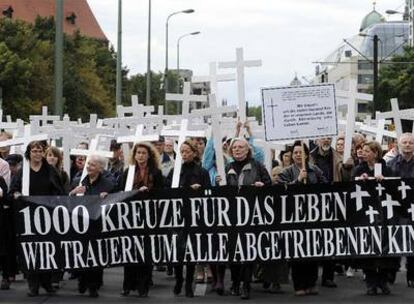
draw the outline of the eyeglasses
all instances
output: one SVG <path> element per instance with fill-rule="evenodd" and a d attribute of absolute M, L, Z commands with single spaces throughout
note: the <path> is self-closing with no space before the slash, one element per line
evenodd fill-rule
<path fill-rule="evenodd" d="M 30 153 L 35 154 L 41 154 L 45 151 L 37 149 L 36 149 L 35 150 L 31 150 Z"/>

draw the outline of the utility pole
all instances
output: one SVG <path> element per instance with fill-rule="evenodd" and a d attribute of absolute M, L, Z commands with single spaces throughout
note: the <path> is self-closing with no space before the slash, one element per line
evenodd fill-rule
<path fill-rule="evenodd" d="M 55 82 L 55 103 L 54 114 L 62 116 L 63 112 L 63 10 L 64 0 L 55 0 L 56 7 L 55 18 L 56 25 L 55 36 L 55 76 L 54 74 Z"/>
<path fill-rule="evenodd" d="M 122 103 L 122 0 L 118 0 L 118 25 L 117 46 L 117 57 L 116 78 L 116 106 L 121 105 Z"/>
<path fill-rule="evenodd" d="M 147 58 L 147 70 L 146 89 L 146 104 L 147 106 L 151 105 L 151 0 L 149 0 L 149 5 L 148 26 L 148 37 Z"/>
<path fill-rule="evenodd" d="M 379 39 L 377 35 L 374 35 L 373 38 L 373 105 L 374 113 L 376 112 L 378 99 L 378 85 L 379 69 L 378 62 L 379 64 L 378 55 L 378 45 Z"/>

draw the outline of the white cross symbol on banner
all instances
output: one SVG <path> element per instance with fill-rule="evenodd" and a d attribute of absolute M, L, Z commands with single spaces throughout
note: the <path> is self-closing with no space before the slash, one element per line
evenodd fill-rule
<path fill-rule="evenodd" d="M 383 187 L 379 182 L 376 188 L 374 188 L 378 191 L 378 195 L 381 197 L 384 189 L 385 190 L 386 190 L 385 187 Z"/>
<path fill-rule="evenodd" d="M 374 223 L 375 219 L 375 215 L 377 215 L 380 213 L 376 210 L 374 210 L 372 206 L 369 206 L 369 211 L 368 209 L 365 213 L 368 217 L 369 215 L 370 222 L 371 224 Z"/>
<path fill-rule="evenodd" d="M 392 200 L 392 199 L 391 195 L 387 194 L 386 195 L 386 200 L 382 201 L 381 203 L 382 207 L 386 207 L 387 211 L 387 219 L 391 219 L 394 215 L 393 208 L 395 206 L 401 206 L 401 205 L 398 201 Z"/>
<path fill-rule="evenodd" d="M 407 185 L 406 185 L 404 181 L 401 181 L 401 186 L 398 187 L 398 190 L 402 192 L 401 193 L 402 199 L 405 199 L 407 196 L 407 190 L 411 190 L 411 187 Z"/>
<path fill-rule="evenodd" d="M 414 204 L 411 204 L 411 205 L 410 209 L 406 210 L 409 211 L 407 212 L 411 214 L 411 219 L 414 223 Z"/>
<path fill-rule="evenodd" d="M 358 185 L 356 185 L 356 189 L 354 193 L 353 191 L 351 194 L 351 199 L 356 199 L 356 211 L 358 211 L 362 209 L 363 205 L 362 198 L 366 197 L 370 197 L 369 193 L 366 191 L 361 191 L 361 187 Z"/>

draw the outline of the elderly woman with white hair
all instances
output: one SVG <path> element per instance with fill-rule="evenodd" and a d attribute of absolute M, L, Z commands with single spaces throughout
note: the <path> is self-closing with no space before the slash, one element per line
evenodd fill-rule
<path fill-rule="evenodd" d="M 264 165 L 254 159 L 252 155 L 252 150 L 246 139 L 242 138 L 234 138 L 229 147 L 229 154 L 235 160 L 226 166 L 226 176 L 228 185 L 235 186 L 247 186 L 249 185 L 257 187 L 272 185 L 271 178 Z M 232 295 L 241 295 L 242 299 L 250 299 L 250 286 L 254 265 L 250 263 L 246 263 L 244 264 L 237 264 L 231 265 L 232 287 L 231 289 Z M 240 283 L 243 282 L 242 289 L 240 293 Z M 221 176 L 216 179 L 219 180 Z"/>
<path fill-rule="evenodd" d="M 112 179 L 102 174 L 106 165 L 106 161 L 103 157 L 96 155 L 91 155 L 87 164 L 87 175 L 80 183 L 80 178 L 75 178 L 72 183 L 73 190 L 68 195 L 86 194 L 84 195 L 99 195 L 104 198 L 109 193 L 116 191 L 116 186 Z M 102 284 L 103 280 L 103 269 L 92 270 L 87 270 L 79 273 L 78 280 L 78 290 L 81 294 L 85 293 L 88 288 L 89 290 L 89 297 L 98 297 L 98 290 Z"/>

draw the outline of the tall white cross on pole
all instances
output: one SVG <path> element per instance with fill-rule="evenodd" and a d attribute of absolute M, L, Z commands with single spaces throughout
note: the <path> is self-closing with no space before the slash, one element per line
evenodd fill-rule
<path fill-rule="evenodd" d="M 376 114 L 376 119 L 383 119 L 392 118 L 394 122 L 395 128 L 397 134 L 397 138 L 398 138 L 402 135 L 403 131 L 402 132 L 401 115 L 401 111 L 399 110 L 398 99 L 394 98 L 392 99 L 391 100 L 391 111 L 389 112 L 382 112 L 384 113 L 378 112 Z"/>
<path fill-rule="evenodd" d="M 117 140 L 118 143 L 131 143 L 135 144 L 141 142 L 150 142 L 157 141 L 159 140 L 159 136 L 155 134 L 153 135 L 144 135 L 144 125 L 140 124 L 142 125 L 137 125 L 135 133 L 135 135 L 118 137 Z M 129 166 L 127 178 L 125 187 L 124 191 L 131 191 L 133 187 L 133 183 L 135 172 L 135 170 L 136 166 L 131 164 Z"/>
<path fill-rule="evenodd" d="M 211 62 L 209 66 L 209 75 L 207 76 L 193 76 L 192 78 L 192 82 L 194 83 L 198 83 L 209 82 L 210 84 L 210 90 L 211 94 L 215 94 L 217 98 L 217 92 L 218 82 L 221 82 L 232 81 L 236 80 L 236 75 L 234 74 L 222 74 L 218 75 L 217 72 L 217 63 L 215 62 Z"/>
<path fill-rule="evenodd" d="M 142 117 L 147 116 L 155 111 L 155 110 L 154 106 L 145 106 L 141 104 L 139 104 L 138 97 L 137 95 L 132 95 L 131 98 L 131 106 L 127 106 L 119 105 L 117 107 L 117 116 L 120 117 L 125 117 L 125 114 L 132 114 L 132 116 L 137 117 Z"/>
<path fill-rule="evenodd" d="M 205 131 L 188 131 L 188 119 L 182 119 L 181 124 L 180 130 L 162 130 L 161 135 L 168 137 L 178 137 L 178 150 L 181 146 L 183 144 L 187 137 L 205 137 Z M 172 184 L 172 188 L 178 188 L 179 186 L 180 177 L 182 162 L 181 154 L 182 153 L 178 152 L 175 160 L 174 167 Z"/>
<path fill-rule="evenodd" d="M 253 60 L 245 61 L 244 59 L 243 48 L 236 48 L 236 61 L 230 62 L 219 62 L 219 68 L 225 69 L 228 68 L 236 68 L 237 72 L 237 79 L 238 97 L 239 113 L 239 117 L 242 122 L 246 121 L 246 108 L 245 85 L 245 71 L 244 71 L 246 67 L 258 67 L 262 66 L 262 60 Z"/>
<path fill-rule="evenodd" d="M 166 100 L 169 101 L 181 101 L 182 103 L 182 115 L 183 117 L 187 117 L 190 112 L 190 102 L 201 102 L 206 103 L 207 101 L 207 96 L 205 95 L 192 95 L 191 92 L 191 83 L 189 82 L 184 82 L 183 94 L 175 94 L 167 93 L 166 96 Z"/>
<path fill-rule="evenodd" d="M 355 128 L 356 112 L 356 105 L 357 99 L 368 101 L 374 100 L 373 99 L 372 95 L 358 93 L 357 88 L 357 83 L 356 79 L 351 79 L 349 85 L 349 92 L 341 91 L 336 91 L 336 96 L 338 100 L 338 105 L 343 104 L 347 105 L 347 121 L 345 137 L 344 150 L 344 161 L 350 158 L 351 154 L 352 144 L 352 139 L 354 132 Z"/>
<path fill-rule="evenodd" d="M 209 100 L 210 106 L 211 107 L 199 110 L 195 110 L 190 114 L 194 115 L 207 116 L 211 116 L 212 133 L 214 144 L 216 162 L 217 172 L 222 178 L 220 185 L 226 185 L 226 180 L 224 158 L 222 144 L 222 133 L 220 121 L 222 117 L 222 114 L 237 112 L 237 107 L 233 106 L 218 107 L 215 94 L 211 94 Z"/>

